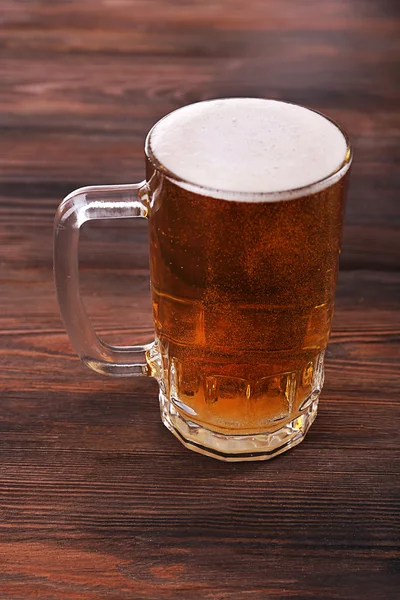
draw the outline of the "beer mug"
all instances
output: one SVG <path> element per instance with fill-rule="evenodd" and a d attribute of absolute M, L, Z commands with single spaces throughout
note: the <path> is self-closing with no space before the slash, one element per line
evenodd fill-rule
<path fill-rule="evenodd" d="M 166 426 L 187 448 L 226 461 L 261 460 L 273 457 L 301 442 L 315 418 L 324 378 L 324 354 L 328 341 L 332 320 L 346 186 L 352 156 L 348 138 L 334 122 L 315 111 L 288 103 L 262 99 L 232 98 L 196 103 L 176 110 L 159 121 L 148 134 L 145 145 L 146 179 L 136 184 L 85 187 L 72 192 L 59 206 L 55 222 L 55 279 L 63 321 L 73 345 L 83 362 L 98 373 L 116 376 L 154 376 L 158 382 L 161 419 Z M 79 293 L 78 272 L 78 246 L 80 225 L 90 220 L 128 218 L 147 218 L 149 227 L 151 283 L 155 341 L 144 346 L 114 347 L 99 339 L 89 322 Z"/>

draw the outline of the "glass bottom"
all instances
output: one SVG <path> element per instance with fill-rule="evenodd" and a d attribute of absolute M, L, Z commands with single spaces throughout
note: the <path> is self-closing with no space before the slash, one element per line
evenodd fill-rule
<path fill-rule="evenodd" d="M 294 419 L 272 432 L 241 435 L 227 435 L 212 430 L 185 418 L 167 398 L 160 392 L 159 398 L 162 422 L 181 442 L 186 447 L 196 452 L 224 461 L 230 462 L 268 460 L 286 451 L 300 443 L 305 437 L 308 430 L 316 417 L 318 405 L 319 393 L 313 393 L 303 412 Z"/>

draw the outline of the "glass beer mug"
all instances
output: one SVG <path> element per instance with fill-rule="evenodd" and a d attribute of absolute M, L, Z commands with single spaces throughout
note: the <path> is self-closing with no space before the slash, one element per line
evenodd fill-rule
<path fill-rule="evenodd" d="M 339 257 L 346 182 L 352 157 L 348 138 L 333 121 L 311 110 L 288 103 L 258 99 L 235 98 L 202 102 L 178 109 L 157 123 L 149 133 L 145 143 L 146 179 L 138 184 L 84 187 L 66 197 L 57 211 L 55 226 L 55 278 L 62 317 L 72 343 L 83 362 L 98 373 L 117 376 L 151 375 L 158 380 L 162 422 L 187 448 L 226 461 L 269 459 L 301 442 L 315 418 L 324 377 L 324 353 L 330 334 Z M 78 246 L 80 225 L 90 220 L 127 218 L 147 218 L 149 226 L 150 270 L 155 341 L 145 346 L 114 347 L 103 342 L 92 329 L 79 294 L 78 267 Z"/>

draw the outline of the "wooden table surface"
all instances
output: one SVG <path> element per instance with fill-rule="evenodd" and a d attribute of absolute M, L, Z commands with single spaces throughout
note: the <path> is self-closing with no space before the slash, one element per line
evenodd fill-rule
<path fill-rule="evenodd" d="M 0 600 L 251 599 L 395 599 L 399 592 L 399 412 L 400 304 L 399 103 L 398 68 L 400 32 L 395 0 L 246 0 L 96 0 L 3 0 L 1 4 L 0 271 Z M 181 105 L 201 99 L 238 95 L 283 98 L 321 110 L 339 121 L 350 134 L 355 148 L 333 333 L 327 355 L 326 383 L 317 420 L 303 444 L 268 463 L 226 464 L 189 452 L 160 424 L 155 380 L 103 378 L 85 368 L 74 354 L 59 317 L 52 280 L 52 221 L 57 204 L 70 190 L 85 184 L 126 183 L 143 179 L 143 139 L 155 120 Z M 110 342 L 134 343 L 151 339 L 146 223 L 127 221 L 85 227 L 81 247 L 82 293 L 96 329 Z"/>

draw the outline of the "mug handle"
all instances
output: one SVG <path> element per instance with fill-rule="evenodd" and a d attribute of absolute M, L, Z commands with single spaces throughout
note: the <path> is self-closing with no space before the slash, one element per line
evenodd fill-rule
<path fill-rule="evenodd" d="M 119 376 L 150 375 L 145 353 L 151 349 L 153 344 L 133 346 L 111 346 L 100 339 L 93 329 L 83 304 L 79 289 L 79 274 L 78 251 L 80 229 L 84 222 L 96 220 L 140 217 L 147 218 L 149 203 L 149 188 L 146 181 L 137 184 L 94 186 L 82 187 L 67 195 L 57 210 L 54 227 L 54 271 L 58 300 L 64 324 L 73 346 L 77 353 L 85 364 L 100 374 Z"/>

